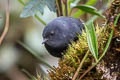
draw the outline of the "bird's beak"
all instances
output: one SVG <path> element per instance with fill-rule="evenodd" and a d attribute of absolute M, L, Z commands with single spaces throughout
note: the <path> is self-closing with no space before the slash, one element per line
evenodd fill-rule
<path fill-rule="evenodd" d="M 47 39 L 43 39 L 42 45 L 43 44 L 49 40 Z"/>

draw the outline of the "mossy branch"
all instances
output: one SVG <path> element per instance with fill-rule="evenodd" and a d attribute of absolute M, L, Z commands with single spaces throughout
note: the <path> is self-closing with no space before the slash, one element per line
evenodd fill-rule
<path fill-rule="evenodd" d="M 73 80 L 75 80 L 78 76 L 82 75 L 82 72 L 83 74 L 86 69 L 87 71 L 87 67 L 90 66 L 93 61 L 92 59 L 93 57 L 88 50 L 87 40 L 86 38 L 86 34 L 84 31 L 81 36 L 78 36 L 79 38 L 80 39 L 76 42 L 72 42 L 71 46 L 70 44 L 69 47 L 64 56 L 64 58 L 59 61 L 59 65 L 58 67 L 54 67 L 54 69 L 50 71 L 49 70 L 49 74 L 52 80 L 56 80 L 63 79 L 61 80 L 71 79 L 72 76 Z M 102 45 L 99 47 L 102 51 L 103 49 L 103 48 L 105 45 L 107 41 L 106 41 L 108 38 L 108 34 L 107 32 L 108 30 L 101 28 L 96 28 L 96 30 L 97 36 L 99 32 L 98 42 L 99 40 L 99 45 Z M 104 41 L 101 41 L 102 40 Z"/>

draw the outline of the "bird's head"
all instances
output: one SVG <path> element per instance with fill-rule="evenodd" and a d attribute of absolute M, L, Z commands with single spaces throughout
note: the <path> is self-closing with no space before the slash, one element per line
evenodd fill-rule
<path fill-rule="evenodd" d="M 66 46 L 68 43 L 66 43 L 66 39 L 65 38 L 67 34 L 65 34 L 66 32 L 65 31 L 65 27 L 63 30 L 64 25 L 62 23 L 62 25 L 58 23 L 61 23 L 57 21 L 53 21 L 47 25 L 44 30 L 42 35 L 43 37 L 43 43 L 48 45 L 54 48 L 57 48 Z"/>

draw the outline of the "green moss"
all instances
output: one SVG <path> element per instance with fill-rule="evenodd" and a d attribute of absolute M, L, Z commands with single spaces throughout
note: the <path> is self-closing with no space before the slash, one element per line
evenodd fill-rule
<path fill-rule="evenodd" d="M 52 80 L 68 80 L 72 79 L 72 78 L 78 67 L 81 61 L 88 50 L 89 50 L 86 37 L 86 33 L 83 31 L 82 35 L 78 35 L 78 39 L 79 38 L 77 42 L 72 42 L 72 43 L 65 52 L 65 54 L 63 58 L 59 60 L 59 65 L 58 67 L 54 67 L 54 69 L 49 71 L 49 76 L 50 76 Z M 109 36 L 109 31 L 108 27 L 105 27 L 101 28 L 97 26 L 96 27 L 96 32 L 98 39 L 99 53 L 103 52 L 105 44 L 106 44 L 108 36 Z M 85 61 L 84 64 L 85 65 L 83 65 L 81 70 L 80 71 L 79 76 L 93 63 L 94 59 L 92 55 L 90 53 L 88 57 Z M 95 72 L 96 68 L 95 70 L 89 72 L 89 74 L 85 75 L 89 78 L 91 77 L 97 79 L 95 78 L 100 78 L 101 74 L 96 71 Z"/>

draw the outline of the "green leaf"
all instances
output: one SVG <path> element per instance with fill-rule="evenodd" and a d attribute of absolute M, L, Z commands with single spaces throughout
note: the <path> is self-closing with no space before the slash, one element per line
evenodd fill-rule
<path fill-rule="evenodd" d="M 43 25 L 46 25 L 45 21 L 44 21 L 36 14 L 35 13 L 35 18 L 39 20 Z M 24 7 L 25 5 L 25 4 L 23 0 L 18 0 Z"/>
<path fill-rule="evenodd" d="M 18 0 L 21 4 L 25 6 L 25 4 L 22 0 Z"/>
<path fill-rule="evenodd" d="M 70 2 L 71 1 L 71 5 L 70 6 L 72 7 L 77 5 L 81 0 L 72 0 L 73 1 L 70 0 L 68 1 Z"/>
<path fill-rule="evenodd" d="M 84 11 L 94 11 L 97 10 L 95 7 L 88 5 L 78 5 L 80 6 L 75 6 L 75 8 L 78 8 Z M 89 10 L 87 10 L 87 9 L 88 9 Z"/>
<path fill-rule="evenodd" d="M 103 52 L 98 61 L 100 61 L 103 57 L 107 51 L 111 42 L 113 36 L 114 30 L 112 30 L 109 36 L 109 38 Z M 117 24 L 120 17 L 120 12 L 116 17 L 114 21 L 114 26 L 115 28 Z"/>
<path fill-rule="evenodd" d="M 110 33 L 109 38 L 105 47 L 103 52 L 98 61 L 99 62 L 103 57 L 107 51 L 108 49 L 113 36 L 113 31 L 114 33 L 113 29 Z"/>
<path fill-rule="evenodd" d="M 56 12 L 55 4 L 55 0 L 31 0 L 25 7 L 23 12 L 21 13 L 20 17 L 25 17 L 23 18 L 35 15 L 38 11 L 40 11 L 42 15 L 44 11 L 44 7 L 47 6 L 48 6 L 48 7 L 51 11 Z"/>
<path fill-rule="evenodd" d="M 96 18 L 97 20 L 98 16 L 94 16 L 90 18 L 86 23 L 87 26 L 91 25 L 92 22 L 95 21 Z M 101 10 L 97 12 L 101 13 L 99 14 L 102 14 L 104 10 Z"/>
<path fill-rule="evenodd" d="M 116 17 L 114 23 L 115 28 L 118 22 L 119 16 L 120 18 L 120 12 Z"/>
<path fill-rule="evenodd" d="M 91 52 L 95 58 L 96 62 L 98 59 L 98 44 L 96 35 L 94 27 L 94 26 L 93 22 L 90 27 L 89 25 L 89 27 L 85 25 L 85 27 L 87 35 L 87 39 L 89 48 Z"/>
<path fill-rule="evenodd" d="M 99 13 L 95 7 L 87 5 L 81 5 L 73 7 L 76 8 L 80 9 L 85 12 L 95 15 L 99 16 L 104 18 L 104 16 Z"/>
<path fill-rule="evenodd" d="M 84 11 L 80 10 L 79 10 L 73 14 L 74 19 L 75 18 L 77 18 L 81 15 L 84 14 Z M 87 5 L 91 5 L 91 6 L 95 4 L 96 4 L 97 0 L 87 0 L 89 1 L 84 4 Z"/>
<path fill-rule="evenodd" d="M 68 0 L 68 9 L 69 15 L 71 13 L 71 9 L 72 9 L 71 5 L 77 5 L 77 3 L 81 0 Z"/>

